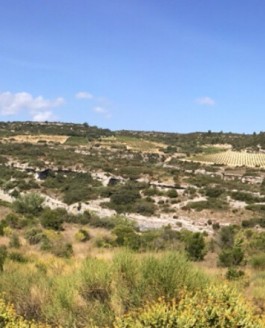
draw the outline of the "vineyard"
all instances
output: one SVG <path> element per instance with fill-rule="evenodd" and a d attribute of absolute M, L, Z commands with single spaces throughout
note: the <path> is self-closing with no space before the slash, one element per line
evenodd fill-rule
<path fill-rule="evenodd" d="M 258 167 L 265 167 L 265 154 L 259 153 L 252 153 L 232 151 L 224 151 L 226 152 L 222 152 L 213 154 L 206 154 L 198 155 L 192 158 L 193 161 L 204 162 L 204 163 L 225 165 L 230 166 L 235 166 Z"/>

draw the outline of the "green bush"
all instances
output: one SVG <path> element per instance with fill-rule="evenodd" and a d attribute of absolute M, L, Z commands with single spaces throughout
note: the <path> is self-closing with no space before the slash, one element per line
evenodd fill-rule
<path fill-rule="evenodd" d="M 222 250 L 218 257 L 218 265 L 224 267 L 228 267 L 237 266 L 241 264 L 243 262 L 244 258 L 244 252 L 241 247 L 237 246 L 235 246 L 235 247 Z"/>
<path fill-rule="evenodd" d="M 226 273 L 226 275 L 225 275 L 228 280 L 236 280 L 244 276 L 244 271 L 235 269 L 236 268 L 231 267 L 229 268 L 228 269 Z"/>
<path fill-rule="evenodd" d="M 156 209 L 156 206 L 151 202 L 149 202 L 145 200 L 139 200 L 132 206 L 131 211 L 137 213 L 147 216 L 153 215 Z"/>
<path fill-rule="evenodd" d="M 205 195 L 208 197 L 212 198 L 216 198 L 220 196 L 224 193 L 224 189 L 217 187 L 213 188 L 207 187 L 205 190 Z"/>
<path fill-rule="evenodd" d="M 256 227 L 254 226 L 258 225 L 263 228 L 265 228 L 265 218 L 255 218 L 247 220 L 242 220 L 241 224 L 243 228 L 247 228 Z"/>
<path fill-rule="evenodd" d="M 116 238 L 115 241 L 116 245 L 121 246 L 125 246 L 135 250 L 139 249 L 141 244 L 141 239 L 139 235 L 137 234 L 135 224 L 127 219 L 122 219 L 122 217 L 119 221 L 118 219 L 115 227 L 112 231 Z"/>
<path fill-rule="evenodd" d="M 38 215 L 41 213 L 42 209 L 42 205 L 44 200 L 42 197 L 35 193 L 29 193 L 22 196 L 19 196 L 13 203 L 13 207 L 16 212 L 19 213 L 27 215 Z"/>
<path fill-rule="evenodd" d="M 189 258 L 194 261 L 202 261 L 206 253 L 206 247 L 203 235 L 201 233 L 197 232 L 195 233 L 193 233 L 189 234 L 185 242 L 185 250 L 187 251 L 188 255 Z"/>
<path fill-rule="evenodd" d="M 140 198 L 139 190 L 131 188 L 130 189 L 126 187 L 123 187 L 119 189 L 111 195 L 111 202 L 116 205 L 127 205 L 135 202 L 136 200 Z"/>
<path fill-rule="evenodd" d="M 53 210 L 49 208 L 45 208 L 42 213 L 40 219 L 40 221 L 43 227 L 46 228 L 56 230 L 62 230 L 62 224 L 63 224 L 66 213 L 67 212 L 63 209 L 57 209 Z"/>
<path fill-rule="evenodd" d="M 170 198 L 174 198 L 178 197 L 178 194 L 176 190 L 175 189 L 171 189 L 167 191 L 166 195 Z"/>
<path fill-rule="evenodd" d="M 28 260 L 24 255 L 19 252 L 15 251 L 17 252 L 12 251 L 14 252 L 10 252 L 8 255 L 8 258 L 13 261 L 21 263 L 25 263 L 29 261 Z"/>
<path fill-rule="evenodd" d="M 16 229 L 21 229 L 27 225 L 27 220 L 20 217 L 13 213 L 10 213 L 6 215 L 5 219 L 4 219 L 6 224 L 11 228 Z"/>
<path fill-rule="evenodd" d="M 250 193 L 245 192 L 241 192 L 237 191 L 231 193 L 231 197 L 236 200 L 245 202 L 249 204 L 255 203 L 258 202 L 264 202 L 264 198 L 261 198 Z"/>
<path fill-rule="evenodd" d="M 43 241 L 43 240 L 47 238 L 43 232 L 42 229 L 34 227 L 26 231 L 25 236 L 30 245 L 34 245 L 38 244 Z"/>
<path fill-rule="evenodd" d="M 91 237 L 88 231 L 83 229 L 79 229 L 77 233 L 75 235 L 75 239 L 80 242 L 84 242 L 88 241 Z"/>
<path fill-rule="evenodd" d="M 230 226 L 224 226 L 219 230 L 217 238 L 218 243 L 221 248 L 230 247 L 232 247 L 234 244 L 235 235 L 236 231 L 234 226 L 228 225 Z"/>

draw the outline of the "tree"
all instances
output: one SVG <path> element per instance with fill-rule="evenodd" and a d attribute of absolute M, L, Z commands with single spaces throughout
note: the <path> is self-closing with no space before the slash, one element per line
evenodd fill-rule
<path fill-rule="evenodd" d="M 186 244 L 185 249 L 187 252 L 190 259 L 194 261 L 202 261 L 205 255 L 205 242 L 202 234 L 198 232 L 197 232 L 189 235 L 186 241 Z"/>

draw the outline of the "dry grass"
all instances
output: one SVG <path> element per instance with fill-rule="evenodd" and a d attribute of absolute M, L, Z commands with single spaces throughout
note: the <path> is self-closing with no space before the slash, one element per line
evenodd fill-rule
<path fill-rule="evenodd" d="M 9 142 L 16 141 L 14 142 L 22 143 L 26 142 L 34 144 L 41 142 L 56 143 L 64 144 L 67 140 L 69 138 L 68 136 L 52 135 L 18 135 L 6 138 L 5 138 L 2 140 Z"/>
<path fill-rule="evenodd" d="M 6 215 L 10 213 L 11 211 L 11 209 L 7 207 L 1 206 L 0 207 L 0 220 L 6 217 Z"/>
<path fill-rule="evenodd" d="M 149 153 L 159 153 L 161 148 L 166 148 L 166 144 L 154 142 L 142 139 L 130 137 L 119 136 L 119 137 L 106 138 L 102 138 L 101 146 L 105 146 L 110 147 L 112 144 L 117 146 L 118 145 L 125 146 L 128 150 L 139 151 Z"/>

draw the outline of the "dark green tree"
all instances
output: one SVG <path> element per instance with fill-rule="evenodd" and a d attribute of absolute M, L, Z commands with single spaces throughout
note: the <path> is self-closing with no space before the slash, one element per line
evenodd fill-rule
<path fill-rule="evenodd" d="M 197 232 L 189 235 L 186 240 L 185 250 L 186 250 L 190 259 L 194 261 L 202 261 L 205 255 L 205 243 L 204 238 L 202 234 L 198 232 Z"/>

